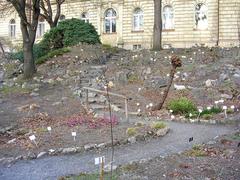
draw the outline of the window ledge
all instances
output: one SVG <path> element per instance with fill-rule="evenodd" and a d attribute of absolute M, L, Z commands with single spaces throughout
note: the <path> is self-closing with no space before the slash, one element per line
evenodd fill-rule
<path fill-rule="evenodd" d="M 175 29 L 163 29 L 162 32 L 171 32 L 175 31 Z"/>
<path fill-rule="evenodd" d="M 118 32 L 115 32 L 111 33 L 101 33 L 104 35 L 116 35 L 117 33 Z"/>
<path fill-rule="evenodd" d="M 143 30 L 133 30 L 130 32 L 135 33 L 141 33 L 145 31 Z"/>
<path fill-rule="evenodd" d="M 203 29 L 193 28 L 193 31 L 208 31 L 210 29 L 206 28 L 208 29 Z"/>

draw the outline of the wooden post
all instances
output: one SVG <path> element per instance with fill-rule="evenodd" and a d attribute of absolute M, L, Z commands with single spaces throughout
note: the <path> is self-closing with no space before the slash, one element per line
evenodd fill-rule
<path fill-rule="evenodd" d="M 86 104 L 87 108 L 89 104 L 88 97 L 88 89 L 86 89 Z"/>
<path fill-rule="evenodd" d="M 100 172 L 100 180 L 104 180 L 104 159 L 105 158 L 101 157 L 101 161 Z"/>
<path fill-rule="evenodd" d="M 128 99 L 126 97 L 125 102 L 125 114 L 127 122 L 129 122 L 128 113 Z"/>

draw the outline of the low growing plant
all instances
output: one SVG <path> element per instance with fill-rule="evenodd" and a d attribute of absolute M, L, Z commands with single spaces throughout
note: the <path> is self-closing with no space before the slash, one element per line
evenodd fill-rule
<path fill-rule="evenodd" d="M 192 113 L 196 111 L 197 111 L 197 107 L 196 106 L 192 101 L 185 97 L 180 97 L 182 98 L 172 100 L 169 102 L 167 106 L 169 110 L 170 109 L 174 111 L 172 112 L 175 114 L 187 114 Z"/>
<path fill-rule="evenodd" d="M 134 128 L 128 128 L 126 132 L 128 136 L 133 136 L 137 134 L 137 129 L 133 127 Z"/>
<path fill-rule="evenodd" d="M 154 130 L 162 129 L 166 127 L 166 124 L 163 122 L 154 122 L 151 126 L 151 128 L 156 129 Z"/>

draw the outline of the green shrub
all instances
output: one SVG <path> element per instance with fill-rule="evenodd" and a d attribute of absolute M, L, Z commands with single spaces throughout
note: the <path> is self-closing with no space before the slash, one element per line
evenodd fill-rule
<path fill-rule="evenodd" d="M 46 55 L 45 55 L 41 57 L 36 60 L 36 64 L 42 64 L 48 60 L 54 57 L 55 56 L 59 56 L 64 54 L 65 53 L 70 52 L 70 49 L 68 48 L 61 48 L 63 49 L 59 49 L 51 51 Z"/>
<path fill-rule="evenodd" d="M 162 129 L 166 127 L 166 124 L 162 122 L 154 122 L 151 126 L 152 128 L 158 130 L 158 129 Z"/>
<path fill-rule="evenodd" d="M 36 43 L 33 47 L 33 54 L 37 64 L 40 64 L 44 62 L 48 59 L 51 58 L 56 55 L 62 55 L 58 53 L 60 52 L 65 52 L 61 50 L 58 52 L 55 51 L 51 52 L 53 50 L 59 49 L 65 47 L 76 45 L 80 43 L 96 44 L 101 42 L 100 41 L 99 36 L 93 25 L 78 19 L 69 19 L 61 22 L 60 21 L 58 26 L 54 28 L 51 28 L 49 32 L 45 33 L 42 40 L 37 44 Z M 11 54 L 10 57 L 13 59 L 19 59 L 22 63 L 24 59 L 23 54 L 23 50 Z"/>
<path fill-rule="evenodd" d="M 37 59 L 45 55 L 49 50 L 45 49 L 44 50 L 40 44 L 34 44 L 33 49 L 33 53 L 34 59 Z M 23 50 L 21 50 L 15 53 L 11 53 L 10 56 L 11 59 L 16 59 L 14 60 L 18 59 L 21 62 L 25 61 L 24 60 Z"/>
<path fill-rule="evenodd" d="M 168 104 L 168 109 L 174 110 L 173 111 L 173 113 L 178 114 L 178 113 L 181 114 L 187 114 L 197 111 L 197 107 L 196 106 L 193 102 L 188 99 L 184 97 L 180 97 L 182 98 L 171 100 Z"/>
<path fill-rule="evenodd" d="M 44 48 L 56 49 L 64 47 L 76 45 L 80 43 L 95 44 L 101 43 L 100 42 L 99 36 L 93 25 L 89 23 L 85 23 L 83 20 L 72 18 L 73 19 L 69 19 L 59 22 L 58 26 L 52 29 L 44 35 L 43 39 L 40 43 L 43 48 L 46 49 Z"/>
<path fill-rule="evenodd" d="M 206 114 L 217 114 L 222 112 L 222 109 L 217 107 L 212 107 L 212 108 L 208 110 L 209 109 L 204 109 L 201 114 L 201 116 L 205 115 Z"/>
<path fill-rule="evenodd" d="M 133 136 L 137 134 L 137 132 L 136 128 L 128 128 L 126 132 L 128 136 Z"/>

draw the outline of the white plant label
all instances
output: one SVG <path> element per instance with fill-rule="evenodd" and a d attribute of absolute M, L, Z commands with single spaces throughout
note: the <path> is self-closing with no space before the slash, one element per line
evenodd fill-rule
<path fill-rule="evenodd" d="M 174 119 L 176 117 L 173 115 L 171 115 L 171 119 Z"/>
<path fill-rule="evenodd" d="M 51 127 L 47 127 L 47 130 L 50 131 L 53 129 Z"/>
<path fill-rule="evenodd" d="M 105 157 L 103 156 L 101 157 L 99 157 L 95 158 L 95 165 L 98 165 L 104 162 L 105 162 Z"/>
<path fill-rule="evenodd" d="M 235 109 L 235 106 L 233 105 L 232 104 L 231 109 Z"/>
<path fill-rule="evenodd" d="M 202 109 L 197 110 L 200 112 L 198 113 L 202 113 Z"/>
<path fill-rule="evenodd" d="M 72 132 L 72 136 L 75 137 L 76 137 L 76 132 Z"/>
<path fill-rule="evenodd" d="M 207 110 L 211 110 L 211 107 L 207 107 Z"/>
<path fill-rule="evenodd" d="M 223 110 L 227 110 L 227 106 L 223 106 Z"/>
<path fill-rule="evenodd" d="M 35 141 L 36 138 L 35 135 L 31 135 L 30 137 L 29 135 L 29 139 L 32 141 Z"/>

